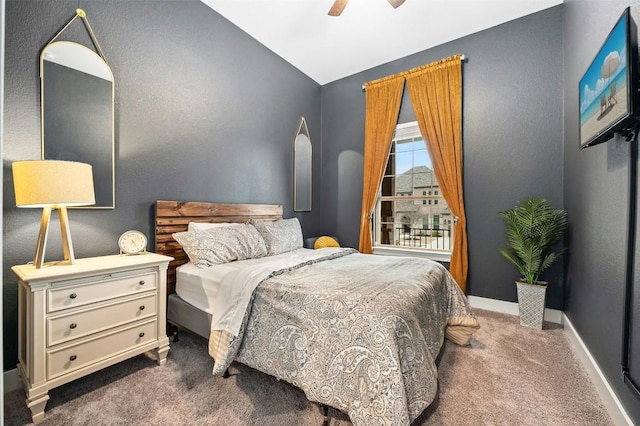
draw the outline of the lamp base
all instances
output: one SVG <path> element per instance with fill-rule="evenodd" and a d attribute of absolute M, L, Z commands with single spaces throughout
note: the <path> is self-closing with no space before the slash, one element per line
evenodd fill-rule
<path fill-rule="evenodd" d="M 35 255 L 33 263 L 38 270 L 44 266 L 44 258 L 51 214 L 52 209 L 58 210 L 58 216 L 60 224 L 62 243 L 65 263 L 70 264 L 74 264 L 75 260 L 69 226 L 67 208 L 65 207 L 56 207 L 48 206 L 43 208 L 43 210 Z"/>

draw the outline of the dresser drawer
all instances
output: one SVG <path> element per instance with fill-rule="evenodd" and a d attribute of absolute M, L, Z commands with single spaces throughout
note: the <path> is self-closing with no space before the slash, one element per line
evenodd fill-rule
<path fill-rule="evenodd" d="M 144 318 L 153 317 L 157 314 L 157 295 L 153 293 L 143 297 L 130 298 L 123 301 L 107 303 L 102 306 L 83 309 L 70 314 L 55 317 L 47 319 L 47 343 L 48 347 L 97 332 L 102 331 Z"/>
<path fill-rule="evenodd" d="M 157 285 L 155 272 L 145 274 L 130 274 L 126 275 L 110 274 L 98 277 L 94 280 L 76 284 L 70 282 L 68 286 L 59 287 L 55 287 L 48 290 L 47 304 L 48 312 L 55 312 L 64 309 L 88 304 L 155 289 Z"/>
<path fill-rule="evenodd" d="M 81 368 L 111 357 L 123 352 L 156 340 L 157 321 L 153 320 L 126 327 L 115 332 L 106 334 L 96 338 L 58 349 L 47 351 L 47 381 L 58 376 L 69 373 Z"/>

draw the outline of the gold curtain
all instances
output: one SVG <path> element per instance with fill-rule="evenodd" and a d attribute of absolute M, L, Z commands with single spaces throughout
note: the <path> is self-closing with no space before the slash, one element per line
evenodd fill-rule
<path fill-rule="evenodd" d="M 460 54 L 406 72 L 406 81 L 418 124 L 431 158 L 435 175 L 447 204 L 456 218 L 454 229 L 454 240 L 450 266 L 450 272 L 462 290 L 466 293 L 466 287 L 468 264 L 466 221 L 463 198 L 462 162 L 462 76 Z"/>
<path fill-rule="evenodd" d="M 363 190 L 359 247 L 359 252 L 372 254 L 372 231 L 371 220 L 376 198 L 386 165 L 394 131 L 397 123 L 405 80 L 401 74 L 373 81 L 366 84 L 366 105 L 365 128 Z"/>

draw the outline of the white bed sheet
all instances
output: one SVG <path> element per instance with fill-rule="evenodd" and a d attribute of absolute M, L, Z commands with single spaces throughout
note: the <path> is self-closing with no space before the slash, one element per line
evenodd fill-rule
<path fill-rule="evenodd" d="M 185 301 L 203 311 L 212 315 L 222 276 L 227 272 L 222 268 L 199 268 L 190 262 L 180 266 L 176 270 L 176 293 Z"/>

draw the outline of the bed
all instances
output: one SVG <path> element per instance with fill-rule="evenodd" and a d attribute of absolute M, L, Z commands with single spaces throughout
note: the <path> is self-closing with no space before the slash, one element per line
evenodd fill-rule
<path fill-rule="evenodd" d="M 297 386 L 304 391 L 308 399 L 347 413 L 354 425 L 389 424 L 409 424 L 434 400 L 437 390 L 437 371 L 435 361 L 445 338 L 465 346 L 479 326 L 462 292 L 443 265 L 423 259 L 363 255 L 350 248 L 327 248 L 312 250 L 302 248 L 302 236 L 297 219 L 282 219 L 282 206 L 270 205 L 167 201 L 156 201 L 156 252 L 175 257 L 168 270 L 168 323 L 189 330 L 208 339 L 214 374 L 223 374 L 234 360 Z M 226 240 L 233 241 L 231 249 L 224 245 Z"/>

